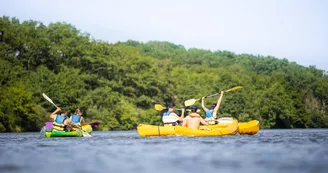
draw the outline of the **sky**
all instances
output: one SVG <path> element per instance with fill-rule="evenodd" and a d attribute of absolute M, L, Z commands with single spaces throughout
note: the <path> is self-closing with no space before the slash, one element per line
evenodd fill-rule
<path fill-rule="evenodd" d="M 46 24 L 58 22 L 65 22 L 73 25 L 82 32 L 87 32 L 95 39 L 115 43 L 119 41 L 135 40 L 140 42 L 155 41 L 166 41 L 182 45 L 186 48 L 199 48 L 214 51 L 225 50 L 240 54 L 244 53 L 256 55 L 273 56 L 280 59 L 285 58 L 292 62 L 305 66 L 313 65 L 320 69 L 328 71 L 328 1 L 324 0 L 115 0 L 8 0 L 0 0 L 0 16 L 17 17 L 20 21 L 35 20 Z"/>

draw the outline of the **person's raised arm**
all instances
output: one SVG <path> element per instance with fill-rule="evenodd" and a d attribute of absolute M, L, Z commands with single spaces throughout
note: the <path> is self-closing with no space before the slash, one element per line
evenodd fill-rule
<path fill-rule="evenodd" d="M 205 112 L 209 111 L 208 110 L 205 106 L 204 101 L 205 97 L 202 97 L 202 107 Z"/>
<path fill-rule="evenodd" d="M 213 115 L 212 113 L 213 118 L 217 118 L 217 113 L 221 104 L 224 93 L 224 91 L 221 91 L 221 93 L 218 100 L 216 107 L 214 108 Z"/>
<path fill-rule="evenodd" d="M 181 114 L 182 114 L 180 118 L 180 120 L 181 118 L 183 122 L 185 111 L 184 107 L 183 109 L 182 107 L 181 112 L 182 110 Z"/>
<path fill-rule="evenodd" d="M 59 106 L 56 110 L 49 115 L 50 118 L 54 119 L 55 115 L 62 110 L 61 109 Z"/>
<path fill-rule="evenodd" d="M 183 122 L 183 118 L 179 117 L 176 113 L 171 113 L 170 116 L 175 116 L 178 120 L 179 122 Z M 184 111 L 183 112 L 184 114 Z M 184 115 L 183 114 L 183 116 L 184 116 Z"/>
<path fill-rule="evenodd" d="M 182 126 L 186 126 L 187 125 L 187 121 L 188 117 L 186 117 L 183 121 Z"/>

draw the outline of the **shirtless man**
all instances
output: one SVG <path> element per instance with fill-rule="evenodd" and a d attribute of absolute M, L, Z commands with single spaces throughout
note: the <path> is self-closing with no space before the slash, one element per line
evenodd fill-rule
<path fill-rule="evenodd" d="M 194 106 L 191 107 L 191 109 L 192 113 L 185 118 L 183 122 L 182 126 L 185 126 L 192 129 L 199 129 L 200 123 L 202 123 L 202 124 L 207 126 L 208 124 L 209 123 L 205 121 L 197 112 L 198 107 L 194 105 Z"/>

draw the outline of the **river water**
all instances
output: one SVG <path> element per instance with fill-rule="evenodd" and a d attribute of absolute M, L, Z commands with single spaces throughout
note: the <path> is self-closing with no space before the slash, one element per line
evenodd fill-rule
<path fill-rule="evenodd" d="M 38 133 L 0 133 L 0 173 L 10 172 L 21 173 L 61 173 L 65 172 L 76 173 L 127 173 L 135 172 L 146 173 L 201 173 L 205 172 L 228 173 L 233 172 L 254 173 L 258 172 L 265 173 L 282 173 L 286 172 L 305 173 L 328 173 L 328 129 L 297 130 L 261 130 L 254 136 L 243 135 L 235 136 L 211 137 L 139 137 L 137 131 L 123 131 L 93 132 L 93 138 L 41 138 Z"/>

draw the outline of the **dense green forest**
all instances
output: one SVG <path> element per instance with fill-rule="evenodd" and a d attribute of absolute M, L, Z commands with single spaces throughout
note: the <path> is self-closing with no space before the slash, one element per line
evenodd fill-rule
<path fill-rule="evenodd" d="M 198 98 L 240 85 L 244 88 L 233 92 L 226 93 L 220 111 L 221 116 L 233 116 L 240 121 L 259 120 L 262 128 L 319 128 L 328 127 L 328 77 L 327 73 L 312 66 L 308 67 L 301 66 L 285 59 L 278 59 L 274 57 L 244 54 L 236 54 L 226 51 L 211 51 L 194 48 L 188 49 L 181 45 L 177 45 L 167 42 L 152 41 L 145 43 L 134 41 L 121 42 L 114 44 L 94 39 L 87 33 L 83 33 L 69 23 L 52 23 L 47 26 L 39 22 L 30 20 L 22 22 L 15 18 L 3 16 L 0 20 L 0 80 L 1 84 L 0 95 L 0 132 L 27 131 L 39 131 L 46 121 L 51 120 L 47 117 L 56 108 L 42 97 L 42 93 L 46 93 L 56 104 L 71 111 L 80 106 L 84 112 L 84 116 L 87 121 L 101 121 L 100 130 L 135 129 L 139 123 L 160 124 L 161 120 L 160 112 L 154 110 L 154 104 L 158 103 L 164 105 L 173 100 L 178 107 L 182 107 L 185 100 L 193 98 Z M 216 101 L 216 96 L 205 100 L 207 106 Z"/>

